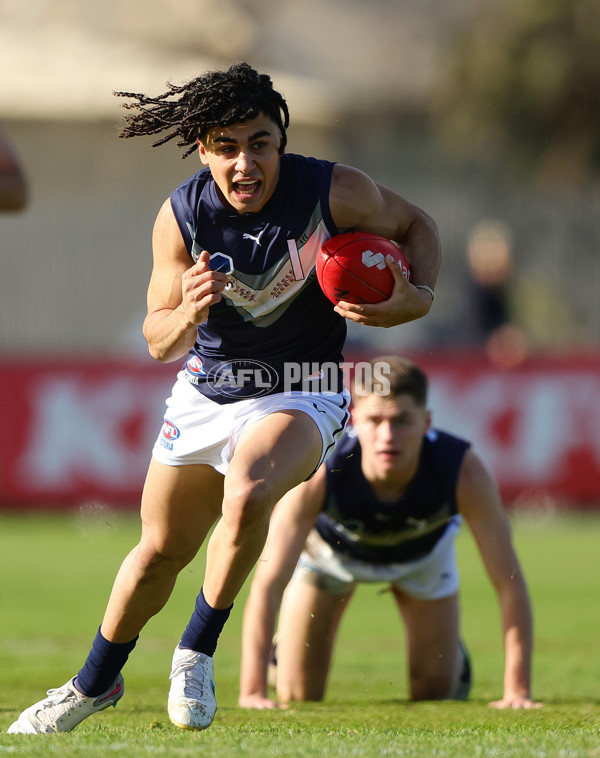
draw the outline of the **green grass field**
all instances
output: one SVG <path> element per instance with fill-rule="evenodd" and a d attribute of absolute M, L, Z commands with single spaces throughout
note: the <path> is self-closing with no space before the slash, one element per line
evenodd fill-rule
<path fill-rule="evenodd" d="M 534 697 L 545 702 L 543 710 L 500 712 L 487 708 L 488 701 L 501 697 L 503 665 L 498 609 L 471 537 L 465 530 L 458 543 L 462 583 L 463 634 L 472 654 L 475 680 L 471 700 L 466 703 L 409 703 L 407 698 L 403 631 L 389 596 L 376 587 L 361 587 L 350 607 L 342 628 L 326 701 L 320 704 L 299 704 L 286 711 L 260 712 L 237 709 L 241 620 L 245 593 L 239 598 L 221 639 L 215 662 L 219 709 L 213 727 L 202 733 L 182 732 L 171 726 L 165 711 L 171 653 L 186 623 L 203 576 L 203 555 L 183 572 L 168 606 L 148 624 L 125 670 L 126 695 L 117 707 L 84 721 L 73 733 L 29 737 L 4 733 L 21 710 L 42 697 L 46 689 L 63 684 L 81 666 L 101 618 L 112 581 L 123 556 L 138 541 L 138 517 L 103 509 L 89 509 L 64 515 L 0 515 L 1 627 L 0 754 L 27 756 L 194 756 L 227 758 L 241 756 L 396 756 L 474 758 L 478 756 L 600 758 L 600 516 L 547 516 L 513 518 L 515 540 L 529 584 L 535 611 Z"/>

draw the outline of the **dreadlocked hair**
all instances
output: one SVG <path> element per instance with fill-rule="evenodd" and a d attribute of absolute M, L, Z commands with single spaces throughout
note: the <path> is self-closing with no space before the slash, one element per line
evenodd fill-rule
<path fill-rule="evenodd" d="M 119 137 L 126 138 L 167 133 L 151 145 L 157 147 L 179 136 L 178 147 L 188 148 L 182 157 L 186 157 L 195 151 L 198 139 L 203 140 L 211 128 L 219 126 L 228 126 L 248 121 L 263 113 L 273 120 L 281 132 L 280 154 L 284 152 L 287 141 L 286 129 L 289 125 L 289 114 L 286 102 L 282 95 L 275 90 L 268 75 L 260 74 L 246 62 L 233 65 L 226 71 L 211 71 L 180 86 L 167 82 L 168 90 L 159 96 L 150 97 L 143 94 L 126 92 L 114 92 L 114 96 L 134 99 L 138 102 L 124 104 L 124 108 L 139 111 L 135 114 L 125 116 Z"/>

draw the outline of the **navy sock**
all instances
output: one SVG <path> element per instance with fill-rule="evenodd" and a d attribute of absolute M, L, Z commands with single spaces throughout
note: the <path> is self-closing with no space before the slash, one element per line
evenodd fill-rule
<path fill-rule="evenodd" d="M 208 605 L 201 590 L 196 600 L 195 609 L 180 641 L 180 647 L 190 649 L 212 657 L 216 649 L 218 638 L 229 616 L 233 605 L 226 609 L 215 609 Z"/>
<path fill-rule="evenodd" d="M 84 665 L 77 675 L 76 680 L 76 687 L 84 694 L 91 697 L 104 693 L 113 683 L 123 667 L 136 644 L 138 637 L 127 643 L 112 643 L 104 638 L 99 629 L 93 643 L 92 647 Z"/>

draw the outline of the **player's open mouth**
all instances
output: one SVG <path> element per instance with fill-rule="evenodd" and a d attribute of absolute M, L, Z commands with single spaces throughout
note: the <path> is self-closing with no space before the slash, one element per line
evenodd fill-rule
<path fill-rule="evenodd" d="M 244 180 L 246 181 L 234 182 L 233 184 L 233 188 L 236 194 L 250 197 L 254 195 L 258 192 L 261 185 L 260 180 Z"/>

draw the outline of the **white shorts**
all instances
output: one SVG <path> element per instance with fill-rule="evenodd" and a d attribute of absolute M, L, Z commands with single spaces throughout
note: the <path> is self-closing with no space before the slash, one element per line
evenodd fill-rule
<path fill-rule="evenodd" d="M 455 594 L 459 587 L 459 576 L 455 551 L 455 540 L 462 522 L 461 515 L 455 515 L 451 519 L 443 535 L 429 554 L 414 561 L 403 563 L 377 564 L 355 559 L 333 550 L 329 544 L 323 540 L 316 530 L 311 531 L 294 573 L 292 580 L 302 580 L 333 594 L 345 594 L 353 590 L 358 583 L 389 583 L 411 597 L 426 600 L 435 600 Z"/>
<path fill-rule="evenodd" d="M 222 405 L 208 399 L 186 380 L 184 372 L 180 372 L 167 404 L 163 425 L 152 451 L 153 458 L 164 464 L 174 466 L 206 464 L 225 474 L 240 435 L 245 426 L 278 411 L 287 410 L 301 410 L 311 417 L 317 426 L 323 440 L 322 453 L 318 466 L 328 457 L 341 437 L 349 416 L 348 410 L 350 399 L 347 389 L 338 394 L 291 392 L 246 399 Z"/>

